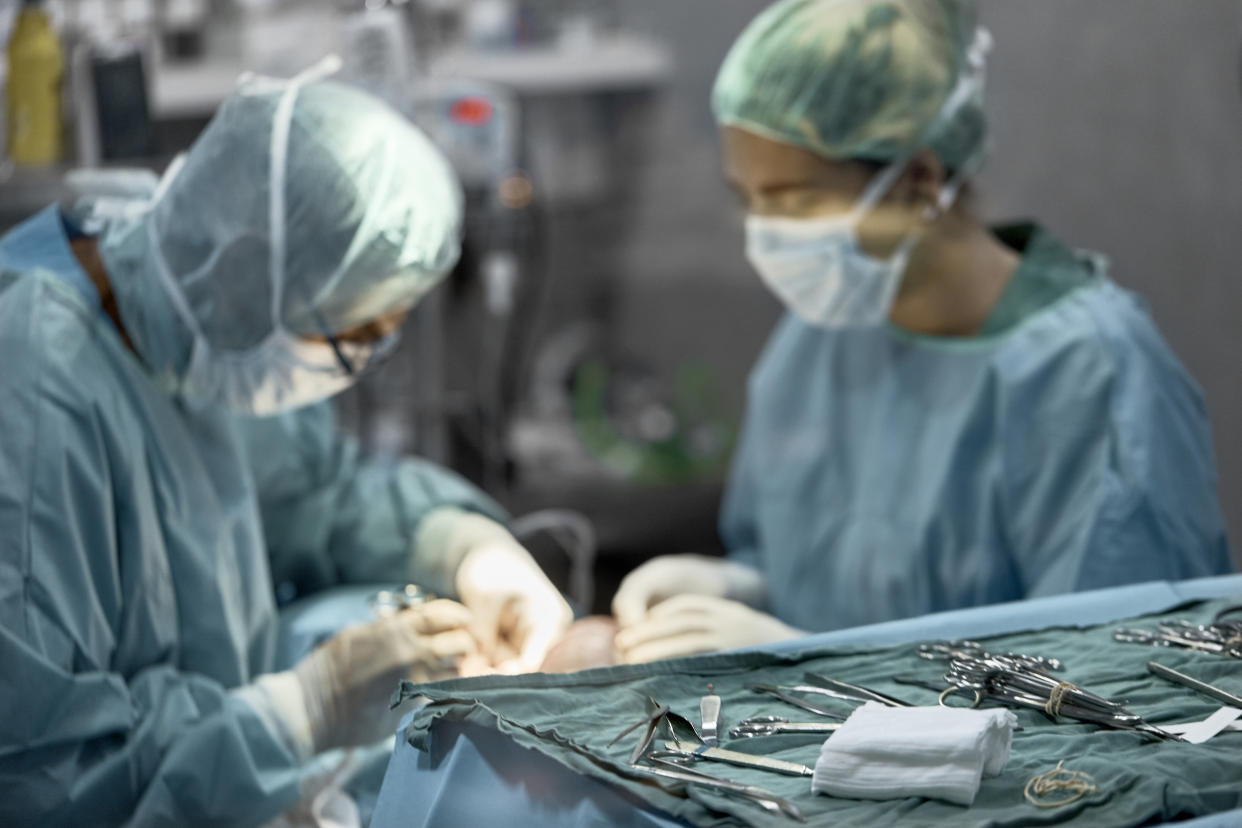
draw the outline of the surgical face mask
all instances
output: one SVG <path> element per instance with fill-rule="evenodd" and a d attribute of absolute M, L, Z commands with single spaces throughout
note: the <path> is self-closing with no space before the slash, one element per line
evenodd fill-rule
<path fill-rule="evenodd" d="M 746 256 L 761 278 L 791 311 L 808 323 L 828 329 L 879 326 L 889 315 L 914 239 L 914 233 L 908 234 L 888 260 L 879 261 L 862 250 L 856 229 L 864 216 L 885 194 L 905 167 L 896 163 L 877 175 L 853 209 L 844 215 L 806 219 L 749 215 L 746 224 Z"/>
<path fill-rule="evenodd" d="M 343 369 L 330 344 L 304 340 L 284 330 L 276 330 L 257 347 L 241 352 L 216 352 L 195 346 L 181 391 L 190 398 L 220 402 L 236 413 L 263 417 L 290 410 L 328 398 L 348 388 L 356 381 L 356 376 Z"/>

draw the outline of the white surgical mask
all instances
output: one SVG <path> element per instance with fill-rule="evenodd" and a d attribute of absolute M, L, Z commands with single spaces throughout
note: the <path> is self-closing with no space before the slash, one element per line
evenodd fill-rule
<path fill-rule="evenodd" d="M 746 225 L 746 256 L 761 278 L 791 311 L 807 322 L 823 328 L 872 327 L 882 324 L 889 314 L 916 235 L 908 234 L 888 260 L 879 260 L 862 251 L 856 230 L 863 217 L 884 195 L 904 169 L 904 164 L 893 164 L 876 176 L 853 209 L 848 214 L 813 218 L 797 218 L 748 215 Z"/>
<path fill-rule="evenodd" d="M 258 416 L 269 416 L 323 400 L 349 388 L 357 379 L 341 366 L 330 345 L 316 341 L 308 341 L 279 328 L 271 333 L 258 347 L 241 352 L 220 352 L 198 346 L 202 340 L 197 338 L 181 391 L 189 398 L 221 402 L 236 413 Z"/>

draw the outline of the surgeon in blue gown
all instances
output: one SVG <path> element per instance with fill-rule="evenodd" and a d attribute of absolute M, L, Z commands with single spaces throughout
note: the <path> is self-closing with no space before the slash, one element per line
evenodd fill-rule
<path fill-rule="evenodd" d="M 568 605 L 502 524 L 505 516 L 490 499 L 451 472 L 414 459 L 381 464 L 365 458 L 336 432 L 322 403 L 391 351 L 405 313 L 455 264 L 462 221 L 461 191 L 447 163 L 420 132 L 377 100 L 343 86 L 304 76 L 292 82 L 250 78 L 227 100 L 190 152 L 141 197 L 100 198 L 78 213 L 48 207 L 0 240 L 0 825 L 257 825 L 289 811 L 356 818 L 338 789 L 320 785 L 318 759 L 393 733 L 388 698 L 401 678 L 423 681 L 456 675 L 463 658 L 483 658 L 500 670 L 533 669 L 572 619 Z M 313 586 L 410 581 L 450 598 L 345 629 L 294 665 L 277 664 L 272 566 Z"/>
<path fill-rule="evenodd" d="M 627 576 L 614 600 L 619 649 L 629 662 L 764 643 L 796 635 L 965 607 L 1150 580 L 1191 578 L 1230 571 L 1208 422 L 1200 391 L 1164 342 L 1140 300 L 1113 282 L 1103 256 L 1072 249 L 1037 224 L 990 229 L 975 216 L 967 182 L 984 157 L 987 133 L 981 97 L 989 39 L 968 0 L 782 0 L 761 13 L 737 40 L 719 72 L 713 95 L 727 177 L 748 211 L 745 253 L 758 274 L 788 308 L 750 377 L 746 418 L 723 508 L 721 527 L 730 554 L 725 560 L 685 556 L 658 557 Z"/>

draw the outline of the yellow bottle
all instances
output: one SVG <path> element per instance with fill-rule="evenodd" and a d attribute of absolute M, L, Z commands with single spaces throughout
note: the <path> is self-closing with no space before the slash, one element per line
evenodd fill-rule
<path fill-rule="evenodd" d="M 64 70 L 63 50 L 51 21 L 40 0 L 25 0 L 12 34 L 7 52 L 8 68 L 7 110 L 8 152 L 14 162 L 26 165 L 45 165 L 54 163 L 61 158 L 63 138 L 61 87 Z"/>

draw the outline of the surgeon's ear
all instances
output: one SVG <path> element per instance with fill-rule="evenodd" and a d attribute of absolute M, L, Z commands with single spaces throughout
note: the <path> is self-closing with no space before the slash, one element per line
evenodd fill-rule
<path fill-rule="evenodd" d="M 938 156 L 931 149 L 923 149 L 912 157 L 902 178 L 903 193 L 909 206 L 921 209 L 929 207 L 935 209 L 940 193 L 948 178 L 948 172 Z"/>

